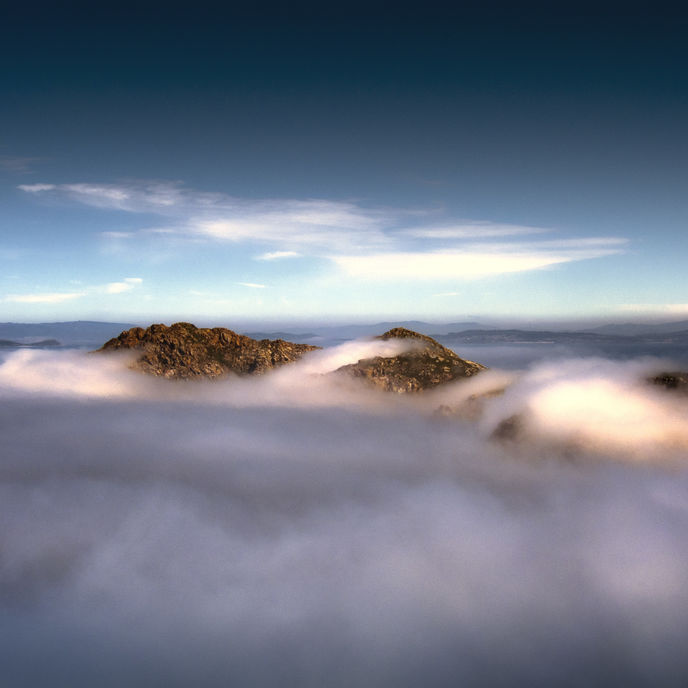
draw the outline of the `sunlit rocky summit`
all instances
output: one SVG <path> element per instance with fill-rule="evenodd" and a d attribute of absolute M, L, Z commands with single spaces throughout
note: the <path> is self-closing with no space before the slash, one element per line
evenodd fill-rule
<path fill-rule="evenodd" d="M 398 339 L 409 341 L 409 349 L 398 355 L 389 357 L 379 356 L 360 360 L 356 363 L 343 366 L 336 372 L 340 374 L 349 374 L 355 377 L 362 378 L 371 384 L 385 390 L 400 393 L 416 392 L 458 379 L 470 377 L 486 369 L 483 365 L 460 358 L 457 354 L 440 344 L 432 338 L 404 328 L 393 328 L 378 338 L 384 340 Z"/>
<path fill-rule="evenodd" d="M 173 379 L 196 378 L 217 378 L 232 373 L 240 375 L 261 374 L 279 366 L 296 361 L 306 353 L 320 348 L 312 345 L 291 343 L 283 340 L 257 340 L 236 333 L 226 328 L 199 328 L 190 323 L 180 322 L 170 326 L 155 324 L 145 329 L 140 327 L 131 328 L 105 343 L 99 351 L 134 350 L 140 353 L 131 367 L 146 373 Z"/>
<path fill-rule="evenodd" d="M 295 362 L 305 354 L 320 348 L 312 345 L 292 343 L 284 340 L 253 339 L 224 328 L 200 328 L 184 322 L 171 325 L 156 324 L 146 328 L 134 327 L 105 343 L 98 352 L 129 350 L 139 353 L 131 367 L 146 373 L 172 379 L 199 378 L 218 378 L 228 374 L 247 375 L 262 374 L 274 368 Z M 403 340 L 407 346 L 397 355 L 366 358 L 339 368 L 333 373 L 360 379 L 371 386 L 397 393 L 419 392 L 454 380 L 471 377 L 486 368 L 481 364 L 465 360 L 432 338 L 404 328 L 394 328 L 379 336 L 379 340 Z"/>

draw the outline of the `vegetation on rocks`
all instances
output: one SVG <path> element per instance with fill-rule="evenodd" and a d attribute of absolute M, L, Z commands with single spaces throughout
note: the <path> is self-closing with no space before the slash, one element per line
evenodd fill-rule
<path fill-rule="evenodd" d="M 486 369 L 483 365 L 462 358 L 430 337 L 404 328 L 393 328 L 378 338 L 383 340 L 400 339 L 409 340 L 409 349 L 403 353 L 392 357 L 374 357 L 360 360 L 356 363 L 344 366 L 337 371 L 364 379 L 372 385 L 395 393 L 408 393 L 429 389 L 450 381 L 470 377 Z"/>
<path fill-rule="evenodd" d="M 103 345 L 99 351 L 133 350 L 140 353 L 131 367 L 147 373 L 168 378 L 216 378 L 231 373 L 242 375 L 261 374 L 276 367 L 298 360 L 303 354 L 319 348 L 311 345 L 291 343 L 283 340 L 256 340 L 236 333 L 226 328 L 199 328 L 190 323 L 181 322 L 168 326 L 156 323 L 145 329 L 137 327 L 125 331 Z"/>

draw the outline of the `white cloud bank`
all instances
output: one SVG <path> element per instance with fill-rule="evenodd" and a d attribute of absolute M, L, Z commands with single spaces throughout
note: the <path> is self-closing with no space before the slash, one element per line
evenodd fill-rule
<path fill-rule="evenodd" d="M 680 398 L 636 386 L 643 366 L 585 361 L 536 368 L 520 377 L 507 395 L 486 400 L 496 420 L 530 407 L 550 434 L 513 448 L 488 440 L 492 427 L 431 416 L 431 405 L 398 404 L 391 413 L 389 395 L 366 395 L 375 401 L 359 407 L 331 381 L 316 388 L 311 404 L 299 403 L 309 386 L 291 390 L 278 375 L 195 386 L 151 379 L 126 371 L 119 357 L 26 351 L 11 355 L 0 368 L 2 562 L 0 568 L 0 635 L 3 639 L 3 679 L 10 685 L 129 686 L 410 686 L 587 685 L 680 685 L 688 672 L 688 473 L 685 448 L 678 451 L 652 429 L 640 444 L 646 463 L 641 467 L 608 435 L 628 432 L 621 417 L 636 425 L 662 423 L 656 400 L 674 399 L 686 419 Z M 553 443 L 553 435 L 567 443 L 573 422 L 582 423 L 591 443 L 570 458 Z M 603 384 L 614 385 L 614 404 L 631 392 L 649 416 L 623 404 L 616 419 Z M 340 349 L 320 354 L 323 371 L 348 356 Z M 559 403 L 571 397 L 575 419 Z M 462 385 L 455 385 L 446 395 L 462 398 Z"/>

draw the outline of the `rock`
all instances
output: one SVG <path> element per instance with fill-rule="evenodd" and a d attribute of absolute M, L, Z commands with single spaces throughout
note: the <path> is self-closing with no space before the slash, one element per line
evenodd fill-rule
<path fill-rule="evenodd" d="M 688 373 L 684 372 L 664 372 L 649 379 L 649 381 L 653 384 L 665 387 L 666 389 L 679 391 L 688 394 Z"/>
<path fill-rule="evenodd" d="M 417 392 L 435 387 L 446 382 L 470 377 L 486 369 L 483 365 L 463 359 L 428 336 L 403 328 L 394 328 L 377 338 L 382 340 L 399 339 L 412 340 L 408 351 L 392 357 L 376 357 L 360 360 L 356 363 L 343 366 L 336 371 L 337 374 L 345 374 L 364 379 L 370 384 L 385 390 L 400 393 Z"/>
<path fill-rule="evenodd" d="M 296 344 L 282 340 L 256 340 L 223 328 L 198 328 L 191 323 L 179 322 L 170 326 L 155 324 L 145 329 L 137 327 L 122 332 L 119 336 L 108 341 L 97 352 L 108 352 L 122 350 L 133 350 L 140 353 L 131 367 L 153 375 L 176 379 L 204 377 L 215 378 L 234 373 L 239 375 L 262 374 L 276 367 L 298 360 L 303 354 L 321 347 L 304 344 Z"/>
<path fill-rule="evenodd" d="M 491 438 L 503 442 L 512 441 L 518 441 L 524 439 L 526 425 L 525 420 L 522 414 L 514 414 L 500 422 L 491 434 Z"/>

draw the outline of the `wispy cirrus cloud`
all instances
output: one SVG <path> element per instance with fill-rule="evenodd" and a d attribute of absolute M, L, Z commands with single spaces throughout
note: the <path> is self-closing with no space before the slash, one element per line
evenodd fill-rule
<path fill-rule="evenodd" d="M 36 163 L 40 162 L 45 159 L 39 157 L 19 156 L 0 155 L 0 169 L 4 170 L 9 173 L 21 175 L 30 173 Z"/>
<path fill-rule="evenodd" d="M 237 282 L 238 285 L 253 289 L 262 289 L 267 288 L 267 285 L 262 284 L 258 283 L 246 282 Z"/>
<path fill-rule="evenodd" d="M 483 222 L 470 222 L 442 226 L 418 227 L 401 230 L 401 234 L 411 237 L 423 239 L 464 239 L 468 238 L 475 239 L 548 233 L 552 230 L 544 228 L 506 224 Z"/>
<path fill-rule="evenodd" d="M 423 281 L 469 279 L 501 274 L 536 270 L 574 261 L 596 258 L 621 253 L 625 240 L 610 238 L 606 240 L 555 241 L 530 244 L 507 244 L 494 247 L 471 245 L 462 250 L 427 251 L 378 253 L 366 255 L 347 255 L 335 256 L 331 259 L 347 274 L 352 277 L 374 281 L 386 281 L 404 279 Z"/>
<path fill-rule="evenodd" d="M 105 292 L 109 294 L 118 294 L 130 291 L 143 282 L 142 278 L 130 277 L 118 282 L 112 282 L 105 285 Z"/>
<path fill-rule="evenodd" d="M 384 246 L 389 240 L 382 228 L 390 222 L 389 214 L 363 207 L 352 202 L 309 199 L 241 199 L 218 193 L 209 193 L 188 189 L 177 183 L 144 182 L 123 184 L 30 184 L 17 187 L 27 193 L 66 199 L 98 208 L 159 215 L 167 218 L 162 227 L 147 227 L 144 232 L 228 243 L 250 242 L 268 244 L 276 248 L 266 254 L 293 254 L 305 247 L 322 250 L 360 250 L 373 246 Z"/>
<path fill-rule="evenodd" d="M 45 304 L 56 304 L 71 300 L 85 296 L 86 292 L 39 292 L 41 293 L 17 294 L 10 294 L 2 298 L 2 301 L 10 303 Z"/>
<path fill-rule="evenodd" d="M 467 221 L 429 225 L 426 220 L 431 213 L 395 209 L 373 209 L 356 202 L 315 199 L 242 199 L 219 193 L 202 192 L 186 188 L 181 183 L 159 182 L 129 182 L 121 184 L 35 184 L 18 186 L 27 193 L 60 197 L 98 208 L 157 215 L 163 219 L 158 226 L 148 224 L 136 233 L 102 233 L 109 240 L 131 239 L 137 234 L 196 242 L 212 242 L 252 246 L 262 244 L 270 248 L 253 259 L 268 262 L 303 256 L 328 259 L 348 277 L 378 281 L 470 279 L 485 276 L 537 270 L 576 261 L 587 260 L 623 253 L 626 240 L 621 237 L 559 238 L 550 229 L 514 224 Z M 423 219 L 422 225 L 408 227 L 409 219 Z M 551 233 L 551 238 L 533 240 L 535 236 Z"/>
<path fill-rule="evenodd" d="M 80 291 L 62 292 L 36 292 L 17 294 L 10 294 L 0 297 L 0 301 L 8 303 L 43 304 L 57 304 L 95 294 L 105 294 L 114 295 L 127 292 L 139 286 L 143 283 L 143 279 L 136 277 L 128 277 L 120 281 L 86 287 Z"/>
<path fill-rule="evenodd" d="M 275 251 L 273 252 L 267 252 L 262 254 L 255 257 L 256 260 L 266 261 L 270 261 L 286 259 L 299 257 L 303 255 L 295 251 Z"/>

